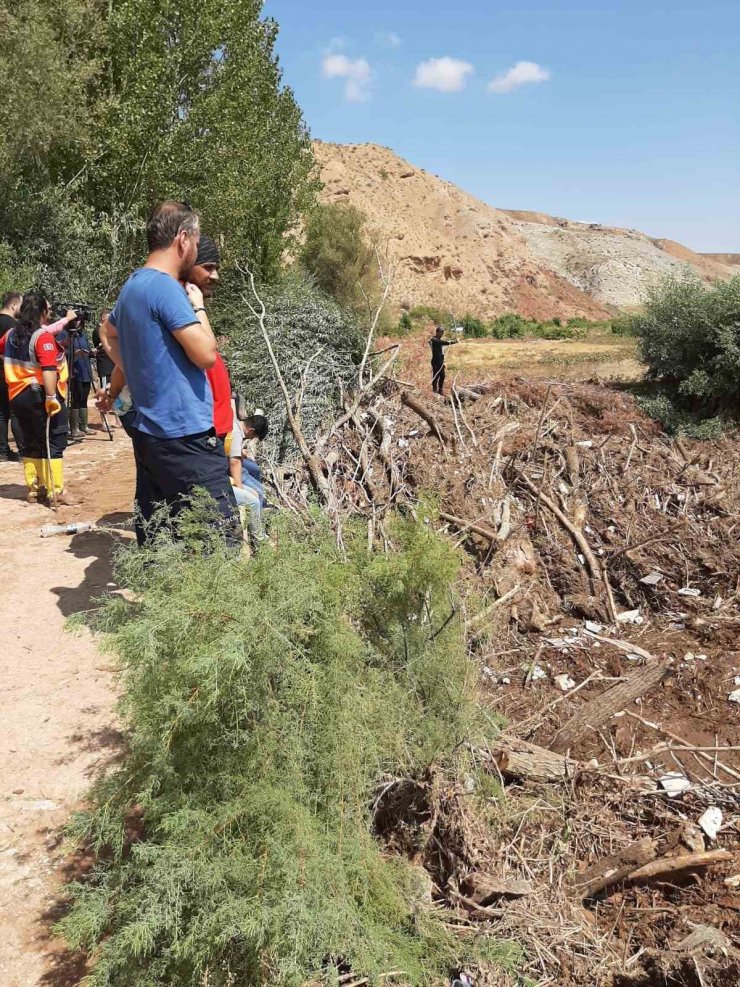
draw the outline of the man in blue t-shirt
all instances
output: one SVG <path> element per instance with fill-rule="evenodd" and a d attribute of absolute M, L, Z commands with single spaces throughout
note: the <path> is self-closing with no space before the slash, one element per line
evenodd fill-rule
<path fill-rule="evenodd" d="M 214 433 L 211 390 L 204 372 L 216 361 L 217 344 L 203 305 L 203 295 L 195 285 L 186 283 L 196 257 L 200 232 L 198 216 L 186 205 L 169 200 L 155 208 L 147 224 L 148 257 L 144 267 L 133 273 L 125 284 L 108 319 L 115 328 L 120 350 L 122 375 L 114 374 L 100 407 L 106 411 L 118 395 L 124 373 L 135 409 L 132 433 L 136 466 L 137 539 L 140 545 L 146 541 L 146 524 L 158 503 L 165 502 L 173 516 L 182 511 L 195 487 L 204 487 L 214 499 L 223 518 L 223 527 L 227 543 L 241 545 L 238 511 L 230 482 L 227 458 Z"/>

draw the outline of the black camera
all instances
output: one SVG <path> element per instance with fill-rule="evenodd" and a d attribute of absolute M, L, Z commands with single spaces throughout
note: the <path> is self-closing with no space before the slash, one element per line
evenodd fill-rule
<path fill-rule="evenodd" d="M 94 314 L 93 306 L 87 303 L 81 302 L 56 302 L 53 308 L 54 314 L 57 318 L 61 318 L 65 316 L 67 311 L 71 309 L 77 313 L 76 319 L 66 325 L 66 330 L 70 333 L 80 332 L 84 330 L 85 323 L 92 321 Z"/>

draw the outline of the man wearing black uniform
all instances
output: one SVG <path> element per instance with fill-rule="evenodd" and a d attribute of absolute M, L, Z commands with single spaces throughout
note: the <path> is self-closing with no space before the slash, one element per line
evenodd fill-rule
<path fill-rule="evenodd" d="M 0 361 L 0 462 L 19 462 L 19 455 L 10 449 L 8 428 L 11 419 L 9 395 L 5 377 L 2 358 Z M 6 292 L 2 297 L 0 312 L 0 339 L 7 332 L 15 327 L 22 300 L 21 294 L 14 292 Z"/>
<path fill-rule="evenodd" d="M 432 388 L 434 392 L 442 395 L 446 372 L 445 371 L 445 360 L 444 347 L 451 345 L 455 345 L 457 341 L 446 341 L 442 339 L 444 330 L 441 326 L 436 329 L 435 336 L 430 338 L 428 341 L 432 351 L 431 368 L 432 366 Z"/>

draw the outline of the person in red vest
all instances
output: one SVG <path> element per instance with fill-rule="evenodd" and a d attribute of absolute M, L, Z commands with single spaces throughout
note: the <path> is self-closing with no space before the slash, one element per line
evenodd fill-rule
<path fill-rule="evenodd" d="M 218 353 L 214 365 L 205 372 L 210 384 L 213 397 L 213 416 L 216 435 L 226 447 L 233 427 L 232 390 L 229 374 L 222 356 Z M 219 280 L 220 254 L 217 244 L 208 236 L 201 232 L 195 264 L 188 279 L 199 288 L 205 300 L 211 297 Z"/>
<path fill-rule="evenodd" d="M 67 443 L 68 425 L 66 403 L 68 384 L 68 367 L 64 348 L 54 336 L 76 319 L 76 313 L 70 309 L 63 318 L 49 325 L 51 306 L 41 294 L 31 292 L 23 296 L 16 324 L 0 338 L 0 354 L 4 361 L 4 371 L 12 414 L 20 430 L 17 438 L 30 502 L 45 502 L 52 492 L 58 504 L 75 504 L 74 500 L 65 494 L 62 459 Z"/>

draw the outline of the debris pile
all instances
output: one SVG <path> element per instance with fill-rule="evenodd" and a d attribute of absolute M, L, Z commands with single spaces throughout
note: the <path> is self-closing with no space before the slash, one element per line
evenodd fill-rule
<path fill-rule="evenodd" d="M 422 367 L 394 368 L 397 347 L 380 351 L 375 370 L 297 470 L 274 472 L 282 504 L 300 510 L 312 486 L 335 521 L 339 539 L 344 513 L 367 517 L 369 544 L 387 540 L 385 519 L 392 507 L 418 511 L 420 494 L 434 496 L 445 529 L 466 551 L 467 646 L 480 671 L 481 701 L 506 721 L 492 748 L 472 751 L 493 781 L 484 820 L 472 807 L 474 794 L 431 778 L 390 786 L 379 801 L 375 825 L 389 847 L 412 857 L 432 879 L 431 899 L 471 926 L 483 924 L 524 943 L 531 981 L 544 984 L 715 984 L 737 982 L 740 924 L 740 705 L 740 541 L 740 446 L 730 438 L 708 444 L 669 438 L 638 411 L 630 395 L 598 383 L 564 384 L 512 379 L 500 382 L 456 381 L 447 400 L 431 395 L 421 387 Z"/>

